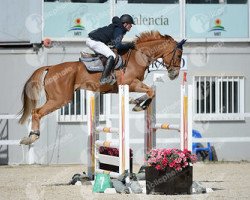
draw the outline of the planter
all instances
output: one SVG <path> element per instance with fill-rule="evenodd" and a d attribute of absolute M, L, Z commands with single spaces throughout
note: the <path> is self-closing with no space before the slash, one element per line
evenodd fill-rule
<path fill-rule="evenodd" d="M 185 168 L 180 172 L 176 172 L 175 170 L 171 169 L 170 169 L 166 171 L 159 171 L 154 168 L 156 167 L 148 166 L 150 167 L 146 167 L 145 173 L 146 181 L 146 193 L 149 194 L 165 194 L 169 195 L 178 194 L 191 194 L 192 190 L 193 174 L 193 167 L 189 166 Z"/>

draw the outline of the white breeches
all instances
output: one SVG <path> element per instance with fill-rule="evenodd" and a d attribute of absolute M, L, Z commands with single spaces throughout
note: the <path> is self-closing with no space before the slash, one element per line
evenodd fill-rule
<path fill-rule="evenodd" d="M 96 41 L 89 38 L 87 38 L 86 43 L 86 45 L 96 52 L 101 54 L 108 58 L 109 56 L 113 56 L 115 60 L 116 56 L 115 53 L 105 44 L 99 41 Z"/>

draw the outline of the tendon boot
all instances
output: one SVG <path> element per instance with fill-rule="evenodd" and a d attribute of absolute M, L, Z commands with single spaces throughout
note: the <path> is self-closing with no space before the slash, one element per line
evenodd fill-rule
<path fill-rule="evenodd" d="M 109 76 L 114 67 L 114 65 L 115 61 L 113 56 L 109 56 L 107 60 L 107 62 L 104 68 L 104 70 L 101 77 L 100 82 L 101 85 L 108 84 L 112 82 L 112 77 Z"/>

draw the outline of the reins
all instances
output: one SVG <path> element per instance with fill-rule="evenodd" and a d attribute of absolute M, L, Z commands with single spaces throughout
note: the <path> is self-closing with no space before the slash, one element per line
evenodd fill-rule
<path fill-rule="evenodd" d="M 121 77 L 122 75 L 121 80 L 122 84 L 124 84 L 124 74 L 129 60 L 131 55 L 132 49 L 129 49 L 127 57 L 125 60 L 125 62 L 121 70 Z"/>
<path fill-rule="evenodd" d="M 123 69 L 125 70 L 127 66 L 129 59 L 131 55 L 132 49 L 129 49 L 127 57 L 125 60 L 125 62 L 122 68 Z"/>
<path fill-rule="evenodd" d="M 173 55 L 170 61 L 170 64 L 168 65 L 162 61 L 156 60 L 159 58 L 153 58 L 149 56 L 143 52 L 139 49 L 134 48 L 136 49 L 135 50 L 140 52 L 142 54 L 146 56 L 149 60 L 149 65 L 147 66 L 147 70 L 149 74 L 151 72 L 149 68 L 150 64 L 152 64 L 156 66 L 156 68 L 158 68 L 156 64 L 157 63 L 158 63 L 164 67 L 168 70 L 171 68 L 171 65 L 174 59 L 175 53 L 176 55 L 177 45 L 172 51 L 167 54 L 168 55 L 163 56 L 163 58 L 167 56 L 172 53 L 173 53 Z"/>

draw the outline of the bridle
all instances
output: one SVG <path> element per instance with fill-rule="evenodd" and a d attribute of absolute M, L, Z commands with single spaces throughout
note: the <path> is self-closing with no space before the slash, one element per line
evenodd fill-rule
<path fill-rule="evenodd" d="M 174 66 L 172 66 L 177 49 L 182 51 L 182 49 L 178 47 L 178 43 L 177 43 L 175 48 L 172 51 L 165 55 L 163 53 L 163 61 L 159 61 L 158 58 L 153 58 L 143 52 L 139 49 L 134 49 L 135 51 L 139 51 L 139 52 L 147 57 L 149 61 L 149 65 L 148 63 L 147 70 L 149 74 L 151 72 L 149 68 L 149 67 L 152 63 L 156 68 L 158 68 L 157 63 L 166 68 L 168 72 L 174 68 Z M 172 57 L 169 64 L 168 66 L 165 62 L 164 64 L 164 57 L 168 56 L 169 54 L 173 53 Z"/>
<path fill-rule="evenodd" d="M 173 69 L 174 67 L 175 66 L 171 64 L 174 62 L 174 58 L 176 54 L 177 49 L 181 50 L 182 51 L 180 48 L 179 49 L 177 44 L 176 47 L 170 52 L 168 54 L 164 54 L 162 58 L 163 58 L 163 60 L 161 63 L 159 60 L 155 59 L 152 64 L 154 64 L 156 67 L 157 68 L 156 62 L 157 63 L 158 63 L 167 69 L 167 71 L 169 71 Z M 173 53 L 172 57 L 169 64 L 168 66 L 165 62 L 164 64 L 164 58 L 170 54 Z M 148 69 L 149 71 L 149 66 Z"/>

